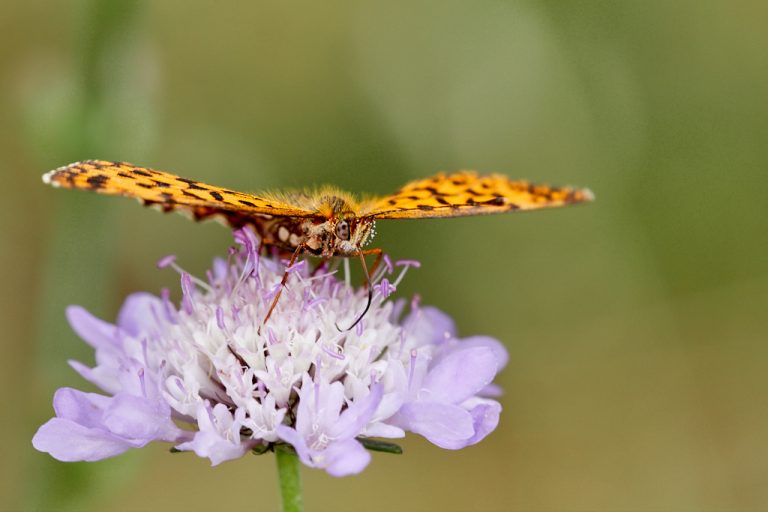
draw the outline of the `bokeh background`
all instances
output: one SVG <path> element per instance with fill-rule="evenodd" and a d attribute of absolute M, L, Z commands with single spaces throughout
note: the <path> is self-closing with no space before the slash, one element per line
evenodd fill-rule
<path fill-rule="evenodd" d="M 0 460 L 0 510 L 274 510 L 279 506 L 273 457 L 249 457 L 211 469 L 204 459 L 170 453 L 161 444 L 94 464 L 63 464 L 33 450 L 29 439 L 50 416 L 52 391 L 64 384 L 89 389 L 66 365 L 66 359 L 93 360 L 65 322 L 64 307 L 75 302 L 111 321 L 126 293 L 176 285 L 173 272 L 156 270 L 155 261 L 172 252 L 191 271 L 200 272 L 231 243 L 227 229 L 139 208 L 134 202 L 43 187 L 40 174 L 66 163 L 87 158 L 122 159 L 245 191 L 330 183 L 358 192 L 387 193 L 405 182 L 441 170 L 473 168 L 551 183 L 589 185 L 599 200 L 585 207 L 494 217 L 380 223 L 378 243 L 394 256 L 422 260 L 397 293 L 414 294 L 454 315 L 463 335 L 486 333 L 504 341 L 512 357 L 501 377 L 504 411 L 499 429 L 481 444 L 458 452 L 444 451 L 415 436 L 405 440 L 403 457 L 379 454 L 359 477 L 335 479 L 319 471 L 304 470 L 307 510 L 743 511 L 768 509 L 768 58 L 768 3 L 752 1 L 488 1 L 244 2 L 93 0 L 11 0 L 0 3 L 0 209 L 2 449 Z"/>

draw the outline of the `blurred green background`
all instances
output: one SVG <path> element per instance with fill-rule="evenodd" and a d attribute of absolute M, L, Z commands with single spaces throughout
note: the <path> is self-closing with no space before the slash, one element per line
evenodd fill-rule
<path fill-rule="evenodd" d="M 442 169 L 476 168 L 544 182 L 590 186 L 599 198 L 593 205 L 527 214 L 437 221 L 381 222 L 377 242 L 394 256 L 422 260 L 397 293 L 414 294 L 454 315 L 463 335 L 485 333 L 501 339 L 512 358 L 501 376 L 504 412 L 498 430 L 481 444 L 458 452 L 444 451 L 415 436 L 406 439 L 403 457 L 378 454 L 362 476 L 340 479 L 304 470 L 307 510 L 410 510 L 632 511 L 765 510 L 768 506 L 768 81 L 768 3 L 749 1 L 608 2 L 494 1 L 243 2 L 91 0 L 13 0 L 0 3 L 0 232 L 3 415 L 0 499 L 1 510 L 275 510 L 278 505 L 273 457 L 248 457 L 211 469 L 206 461 L 156 445 L 98 464 L 63 464 L 33 450 L 29 439 L 50 416 L 52 392 L 64 384 L 89 389 L 66 365 L 67 358 L 92 362 L 92 353 L 67 327 L 63 308 L 75 302 L 111 321 L 126 293 L 177 285 L 172 272 L 156 270 L 154 261 L 171 252 L 191 271 L 200 272 L 231 242 L 227 229 L 145 210 L 130 201 L 43 187 L 41 173 L 86 157 L 126 160 L 236 189 L 249 190 L 331 183 L 356 192 L 385 193 Z"/>

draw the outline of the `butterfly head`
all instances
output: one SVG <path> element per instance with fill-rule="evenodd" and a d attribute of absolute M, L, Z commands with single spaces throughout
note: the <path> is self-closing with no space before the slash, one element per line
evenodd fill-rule
<path fill-rule="evenodd" d="M 328 219 L 326 232 L 330 234 L 327 238 L 327 242 L 324 246 L 323 251 L 323 256 L 329 257 L 335 255 L 352 255 L 357 254 L 367 242 L 371 234 L 373 227 L 373 220 L 367 217 L 359 218 L 351 213 L 347 213 L 336 218 Z"/>

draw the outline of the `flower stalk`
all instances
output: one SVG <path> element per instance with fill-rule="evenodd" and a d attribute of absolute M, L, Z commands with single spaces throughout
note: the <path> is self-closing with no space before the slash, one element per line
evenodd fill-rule
<path fill-rule="evenodd" d="M 296 453 L 290 446 L 281 443 L 275 445 L 275 452 L 282 506 L 282 512 L 303 512 L 303 507 L 302 488 L 300 470 L 300 462 Z"/>

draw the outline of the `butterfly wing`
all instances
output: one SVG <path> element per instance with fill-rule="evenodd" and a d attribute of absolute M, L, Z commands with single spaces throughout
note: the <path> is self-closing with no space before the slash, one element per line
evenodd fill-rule
<path fill-rule="evenodd" d="M 286 203 L 214 186 L 153 169 L 135 166 L 129 163 L 94 160 L 72 163 L 43 175 L 43 181 L 57 187 L 92 190 L 104 194 L 135 197 L 147 205 L 157 205 L 165 211 L 178 211 L 191 213 L 196 219 L 203 219 L 215 215 L 222 215 L 231 225 L 239 225 L 247 222 L 250 217 L 267 215 L 271 216 L 312 217 L 317 213 Z"/>
<path fill-rule="evenodd" d="M 424 218 L 449 217 L 488 214 L 561 206 L 593 200 L 594 196 L 588 189 L 579 189 L 568 187 L 552 187 L 532 184 L 526 181 L 514 181 L 502 175 L 492 175 L 482 176 L 472 171 L 463 171 L 453 174 L 441 173 L 433 177 L 408 183 L 394 194 L 374 199 L 363 205 L 362 215 L 379 219 Z"/>

